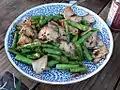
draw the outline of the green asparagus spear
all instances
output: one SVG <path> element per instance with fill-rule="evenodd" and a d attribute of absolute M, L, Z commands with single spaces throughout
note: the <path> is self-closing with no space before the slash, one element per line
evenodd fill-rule
<path fill-rule="evenodd" d="M 78 35 L 75 35 L 72 40 L 72 42 L 76 42 L 78 39 Z"/>
<path fill-rule="evenodd" d="M 87 25 L 88 22 L 86 21 L 88 20 L 82 19 L 81 22 L 82 25 Z"/>
<path fill-rule="evenodd" d="M 84 35 L 78 39 L 77 43 L 81 44 L 82 43 L 88 38 L 92 35 L 93 32 L 88 32 L 88 33 Z"/>
<path fill-rule="evenodd" d="M 16 60 L 30 65 L 32 64 L 32 60 L 22 55 L 18 54 L 17 54 L 15 58 Z"/>
<path fill-rule="evenodd" d="M 78 65 L 66 64 L 56 64 L 56 69 L 60 69 L 67 70 L 74 68 L 78 68 L 80 66 Z"/>
<path fill-rule="evenodd" d="M 79 60 L 82 61 L 83 59 L 83 52 L 80 44 L 79 44 L 75 42 L 75 51 L 78 56 L 79 56 Z"/>
<path fill-rule="evenodd" d="M 31 43 L 23 45 L 17 47 L 17 50 L 20 50 L 24 48 L 28 48 L 33 49 L 33 48 L 41 46 L 41 42 L 35 42 Z"/>
<path fill-rule="evenodd" d="M 44 54 L 41 49 L 42 48 L 38 47 L 36 49 L 35 47 L 35 52 L 39 53 L 42 57 Z"/>
<path fill-rule="evenodd" d="M 49 44 L 47 44 L 43 43 L 42 45 L 41 43 L 41 47 L 46 48 L 56 49 L 61 50 L 59 48 L 53 45 Z"/>
<path fill-rule="evenodd" d="M 33 52 L 33 50 L 29 49 L 21 49 L 21 53 L 24 54 Z"/>
<path fill-rule="evenodd" d="M 52 59 L 54 59 L 58 61 L 60 61 L 61 58 L 59 57 L 61 56 L 50 54 L 47 55 L 54 58 Z"/>
<path fill-rule="evenodd" d="M 61 55 L 62 54 L 60 50 L 58 50 L 47 48 L 43 48 L 43 51 L 49 54 Z"/>
<path fill-rule="evenodd" d="M 68 56 L 70 60 L 79 60 L 79 57 L 70 53 L 63 51 L 63 53 L 67 58 Z"/>
<path fill-rule="evenodd" d="M 51 60 L 49 61 L 48 62 L 48 67 L 51 67 L 56 66 L 54 65 L 61 63 L 59 61 L 55 60 Z"/>
<path fill-rule="evenodd" d="M 70 33 L 68 29 L 68 25 L 66 21 L 64 23 L 66 31 L 67 39 L 68 44 L 70 41 Z"/>
<path fill-rule="evenodd" d="M 43 16 L 31 16 L 31 20 L 39 20 L 43 18 Z"/>
<path fill-rule="evenodd" d="M 36 25 L 40 23 L 37 21 L 32 21 L 32 25 Z"/>
<path fill-rule="evenodd" d="M 10 48 L 7 50 L 11 53 L 15 54 L 15 55 L 20 53 L 15 50 L 11 48 Z"/>
<path fill-rule="evenodd" d="M 83 62 L 74 61 L 70 61 L 67 63 L 75 65 L 78 64 L 81 66 L 83 65 Z"/>
<path fill-rule="evenodd" d="M 39 58 L 40 58 L 40 54 L 38 53 L 29 53 L 31 54 L 27 54 L 26 57 L 30 59 L 35 60 Z"/>
<path fill-rule="evenodd" d="M 64 63 L 68 63 L 69 62 L 67 57 L 65 56 L 61 56 L 61 62 Z"/>
<path fill-rule="evenodd" d="M 92 61 L 93 59 L 92 55 L 90 54 L 86 46 L 84 45 L 82 45 L 83 51 L 85 56 L 86 56 L 89 61 Z"/>
<path fill-rule="evenodd" d="M 14 36 L 14 37 L 11 48 L 16 48 L 18 40 L 18 35 L 19 37 L 18 31 L 15 31 Z"/>
<path fill-rule="evenodd" d="M 85 72 L 87 72 L 89 70 L 85 67 L 79 67 L 75 68 L 72 68 L 71 67 L 70 72 L 78 73 L 76 72 L 82 72 L 80 73 Z"/>
<path fill-rule="evenodd" d="M 80 30 L 85 31 L 89 29 L 89 26 L 76 23 L 77 22 L 67 21 L 69 25 L 70 25 Z"/>

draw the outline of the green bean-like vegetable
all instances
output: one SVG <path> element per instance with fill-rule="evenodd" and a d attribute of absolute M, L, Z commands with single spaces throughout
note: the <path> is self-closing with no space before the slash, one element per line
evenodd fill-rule
<path fill-rule="evenodd" d="M 59 48 L 53 45 L 44 43 L 40 45 L 42 46 L 41 47 L 45 48 L 49 48 L 61 50 Z"/>
<path fill-rule="evenodd" d="M 59 14 L 53 16 L 53 21 L 54 21 L 58 22 L 60 19 L 64 19 L 63 15 Z"/>
<path fill-rule="evenodd" d="M 58 50 L 47 48 L 43 48 L 43 51 L 49 54 L 61 55 L 62 54 L 60 50 Z"/>
<path fill-rule="evenodd" d="M 39 58 L 40 58 L 40 54 L 38 53 L 29 53 L 31 54 L 27 54 L 26 57 L 30 59 L 35 60 Z"/>
<path fill-rule="evenodd" d="M 56 69 L 58 69 L 69 70 L 73 68 L 78 68 L 80 66 L 78 65 L 66 64 L 56 64 Z"/>
<path fill-rule="evenodd" d="M 33 52 L 33 50 L 29 49 L 21 49 L 21 53 L 24 54 Z"/>
<path fill-rule="evenodd" d="M 19 37 L 18 31 L 15 31 L 14 36 L 14 37 L 11 48 L 16 48 L 18 40 L 18 35 Z"/>
<path fill-rule="evenodd" d="M 42 57 L 44 54 L 41 49 L 42 48 L 38 47 L 36 49 L 35 47 L 35 52 L 39 53 Z"/>
<path fill-rule="evenodd" d="M 57 47 L 59 47 L 60 44 L 58 43 L 54 43 L 56 42 L 52 43 L 51 44 Z"/>
<path fill-rule="evenodd" d="M 70 61 L 67 63 L 75 65 L 78 64 L 81 66 L 83 65 L 83 62 L 74 61 Z"/>
<path fill-rule="evenodd" d="M 92 61 L 93 59 L 92 55 L 90 54 L 86 46 L 84 45 L 82 45 L 83 51 L 85 56 L 86 56 L 89 61 Z"/>
<path fill-rule="evenodd" d="M 31 20 L 39 20 L 44 16 L 31 16 Z"/>
<path fill-rule="evenodd" d="M 67 58 L 68 56 L 70 60 L 79 60 L 79 57 L 73 54 L 63 51 L 63 53 Z"/>
<path fill-rule="evenodd" d="M 67 39 L 68 44 L 70 41 L 70 32 L 69 31 L 67 22 L 65 21 L 64 23 L 66 31 Z"/>
<path fill-rule="evenodd" d="M 83 53 L 81 45 L 75 42 L 75 50 L 77 55 L 79 56 L 79 60 L 82 61 L 83 59 Z"/>
<path fill-rule="evenodd" d="M 88 22 L 86 21 L 88 20 L 82 19 L 81 22 L 82 25 L 87 25 Z"/>
<path fill-rule="evenodd" d="M 32 25 L 36 25 L 40 23 L 37 21 L 32 21 Z"/>
<path fill-rule="evenodd" d="M 32 64 L 32 60 L 22 55 L 18 54 L 17 54 L 15 58 L 16 60 L 30 65 Z"/>
<path fill-rule="evenodd" d="M 65 56 L 61 56 L 61 62 L 64 63 L 68 63 L 69 62 L 67 57 Z"/>
<path fill-rule="evenodd" d="M 48 62 L 47 66 L 50 67 L 56 66 L 54 65 L 61 63 L 59 61 L 55 60 L 52 60 L 48 61 Z"/>
<path fill-rule="evenodd" d="M 92 35 L 93 32 L 88 32 L 88 33 L 79 38 L 80 39 L 76 42 L 80 44 L 82 43 L 88 38 Z"/>
<path fill-rule="evenodd" d="M 53 16 L 49 16 L 45 17 L 45 18 L 40 20 L 39 23 L 40 26 L 44 26 L 46 24 L 51 20 L 52 20 Z"/>
<path fill-rule="evenodd" d="M 47 56 L 54 57 L 52 58 L 58 61 L 61 61 L 60 58 L 61 60 L 60 56 L 51 54 L 47 54 L 49 55 Z"/>
<path fill-rule="evenodd" d="M 11 53 L 15 54 L 15 55 L 20 53 L 18 52 L 12 48 L 10 48 L 7 50 Z"/>
<path fill-rule="evenodd" d="M 41 46 L 41 42 L 32 42 L 34 43 L 30 43 L 23 45 L 19 46 L 15 49 L 20 50 L 24 48 L 28 48 L 33 49 L 33 48 Z"/>
<path fill-rule="evenodd" d="M 77 22 L 67 21 L 69 25 L 70 25 L 80 30 L 85 31 L 89 29 L 89 26 L 76 23 Z"/>
<path fill-rule="evenodd" d="M 74 68 L 70 69 L 70 72 L 74 72 L 75 73 L 79 72 L 84 73 L 82 72 L 87 72 L 89 70 L 85 67 L 76 67 L 78 68 Z"/>
<path fill-rule="evenodd" d="M 72 40 L 72 42 L 76 42 L 78 39 L 78 35 L 75 35 Z"/>

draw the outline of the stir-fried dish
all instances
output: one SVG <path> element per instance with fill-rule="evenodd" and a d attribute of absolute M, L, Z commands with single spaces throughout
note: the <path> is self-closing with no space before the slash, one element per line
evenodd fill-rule
<path fill-rule="evenodd" d="M 12 44 L 10 49 L 9 47 L 9 52 L 15 54 L 15 58 L 16 60 L 32 66 L 33 70 L 38 74 L 42 73 L 44 70 L 48 70 L 52 68 L 55 68 L 59 70 L 67 70 L 73 73 L 87 73 L 88 69 L 83 63 L 84 59 L 94 63 L 98 63 L 101 59 L 105 57 L 108 52 L 107 48 L 106 46 L 98 36 L 99 29 L 93 27 L 92 25 L 94 24 L 95 20 L 93 16 L 89 14 L 84 16 L 79 16 L 75 14 L 71 7 L 66 7 L 63 12 L 62 14 L 53 15 L 45 16 L 32 16 L 27 20 L 25 20 L 16 25 L 15 26 L 16 30 L 14 33 L 14 38 Z"/>

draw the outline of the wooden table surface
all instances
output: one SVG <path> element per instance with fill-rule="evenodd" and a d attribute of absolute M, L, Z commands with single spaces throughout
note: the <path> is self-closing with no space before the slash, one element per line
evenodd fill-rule
<path fill-rule="evenodd" d="M 5 53 L 4 46 L 4 40 L 6 32 L 9 26 L 14 19 L 23 12 L 28 9 L 41 4 L 55 2 L 66 2 L 63 0 L 0 0 L 0 76 L 1 76 L 7 71 L 8 71 L 15 74 L 16 77 L 21 78 L 23 83 L 31 89 L 34 90 L 120 90 L 120 52 L 120 34 L 115 32 L 112 32 L 114 40 L 114 49 L 113 54 L 110 60 L 106 66 L 98 73 L 92 77 L 84 81 L 77 83 L 69 85 L 50 85 L 36 82 L 29 79 L 20 74 L 10 63 Z M 109 8 L 111 4 L 111 1 L 109 0 L 86 0 L 86 1 L 80 4 L 80 5 L 88 8 L 95 12 L 101 17 L 102 17 L 105 21 L 108 14 Z"/>

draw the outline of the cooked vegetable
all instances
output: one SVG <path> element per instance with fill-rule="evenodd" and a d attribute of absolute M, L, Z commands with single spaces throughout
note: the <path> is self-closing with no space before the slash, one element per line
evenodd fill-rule
<path fill-rule="evenodd" d="M 82 45 L 83 51 L 85 56 L 86 56 L 88 60 L 92 61 L 93 59 L 92 55 L 90 54 L 86 46 L 84 45 Z"/>
<path fill-rule="evenodd" d="M 18 32 L 19 31 L 15 31 L 14 36 L 14 37 L 11 48 L 16 48 L 18 40 L 18 35 L 19 37 Z"/>
<path fill-rule="evenodd" d="M 24 54 L 33 52 L 33 50 L 29 49 L 21 49 L 21 53 Z"/>
<path fill-rule="evenodd" d="M 86 21 L 88 20 L 82 19 L 81 22 L 82 25 L 87 25 L 88 22 Z"/>
<path fill-rule="evenodd" d="M 67 22 L 64 22 L 65 27 L 66 31 L 67 39 L 68 44 L 70 41 L 70 33 L 68 29 L 68 25 Z"/>
<path fill-rule="evenodd" d="M 69 62 L 67 57 L 65 56 L 61 56 L 61 62 L 64 63 L 68 63 Z"/>
<path fill-rule="evenodd" d="M 33 49 L 33 48 L 41 46 L 41 42 L 32 42 L 34 43 L 30 43 L 23 45 L 19 46 L 18 45 L 16 49 L 19 50 L 23 49 L 24 48 L 28 48 Z"/>
<path fill-rule="evenodd" d="M 32 60 L 22 55 L 18 54 L 17 54 L 15 58 L 16 60 L 30 65 L 32 64 Z"/>
<path fill-rule="evenodd" d="M 67 21 L 69 25 L 70 25 L 82 31 L 85 31 L 89 29 L 89 26 L 76 23 L 77 22 Z"/>
<path fill-rule="evenodd" d="M 67 63 L 75 65 L 78 64 L 81 66 L 83 65 L 83 62 L 79 61 L 70 61 Z"/>
<path fill-rule="evenodd" d="M 91 36 L 93 32 L 88 32 L 88 33 L 79 38 L 80 39 L 76 42 L 80 44 L 82 43 Z"/>
<path fill-rule="evenodd" d="M 13 41 L 11 46 L 8 51 L 11 53 L 15 54 L 15 59 L 26 64 L 32 65 L 33 70 L 38 74 L 42 73 L 45 69 L 46 71 L 48 67 L 50 69 L 54 67 L 59 70 L 67 70 L 71 72 L 72 74 L 77 73 L 86 73 L 90 70 L 85 66 L 84 65 L 84 61 L 86 58 L 90 61 L 87 62 L 92 62 L 96 63 L 100 61 L 101 59 L 105 57 L 108 52 L 106 45 L 103 43 L 102 38 L 101 40 L 98 36 L 99 29 L 93 27 L 94 25 L 95 20 L 93 16 L 89 14 L 84 16 L 82 16 L 76 15 L 72 8 L 69 6 L 64 9 L 64 10 L 62 14 L 60 14 L 45 16 L 40 15 L 36 16 L 32 16 L 27 20 L 21 22 L 16 25 L 15 26 L 16 31 L 15 32 Z"/>
<path fill-rule="evenodd" d="M 61 62 L 57 61 L 58 60 L 50 60 L 52 61 L 48 61 L 48 67 L 52 67 Z"/>
<path fill-rule="evenodd" d="M 56 69 L 69 70 L 73 68 L 78 68 L 80 66 L 78 65 L 66 64 L 56 64 Z"/>
<path fill-rule="evenodd" d="M 39 20 L 43 18 L 43 16 L 31 16 L 31 20 Z"/>
<path fill-rule="evenodd" d="M 72 42 L 76 42 L 78 39 L 78 35 L 75 35 L 72 40 Z"/>
<path fill-rule="evenodd" d="M 75 49 L 77 56 L 78 56 L 80 61 L 84 60 L 83 59 L 83 52 L 80 44 L 79 44 L 75 42 Z"/>
<path fill-rule="evenodd" d="M 44 54 L 41 49 L 42 48 L 38 47 L 36 49 L 35 47 L 35 52 L 39 53 L 42 57 Z"/>
<path fill-rule="evenodd" d="M 62 54 L 60 50 L 57 50 L 53 49 L 55 50 L 48 48 L 43 48 L 43 51 L 50 54 L 61 55 Z"/>
<path fill-rule="evenodd" d="M 12 48 L 10 48 L 7 50 L 11 53 L 15 54 L 15 55 L 20 53 L 18 52 Z"/>
<path fill-rule="evenodd" d="M 63 54 L 71 60 L 77 60 L 75 61 L 79 60 L 79 57 L 73 54 L 63 51 Z"/>
<path fill-rule="evenodd" d="M 47 55 L 54 58 L 53 59 L 57 60 L 58 61 L 62 61 L 59 59 L 61 59 L 59 55 L 49 54 Z"/>
<path fill-rule="evenodd" d="M 87 72 L 89 70 L 87 68 L 83 67 L 76 67 L 78 68 L 74 68 L 70 69 L 70 72 L 75 72 L 73 73 L 80 72 Z"/>
<path fill-rule="evenodd" d="M 43 43 L 42 45 L 41 43 L 41 47 L 46 48 L 56 49 L 61 50 L 59 48 L 53 45 L 49 44 L 47 44 Z"/>
<path fill-rule="evenodd" d="M 32 59 L 32 60 L 36 60 L 36 59 L 40 58 L 40 54 L 38 53 L 29 53 L 31 54 L 27 54 L 26 57 Z"/>

